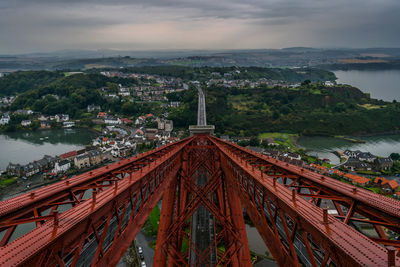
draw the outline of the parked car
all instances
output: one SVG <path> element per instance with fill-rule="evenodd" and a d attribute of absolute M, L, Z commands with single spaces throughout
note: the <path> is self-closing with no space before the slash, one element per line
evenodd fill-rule
<path fill-rule="evenodd" d="M 139 257 L 142 262 L 144 262 L 143 259 L 144 261 L 144 257 L 142 247 L 138 247 L 138 251 Z"/>
<path fill-rule="evenodd" d="M 141 262 L 141 267 L 146 267 L 146 265 L 144 261 Z"/>

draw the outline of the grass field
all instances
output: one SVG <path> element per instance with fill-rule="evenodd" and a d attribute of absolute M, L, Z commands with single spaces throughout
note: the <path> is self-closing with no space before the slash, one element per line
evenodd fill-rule
<path fill-rule="evenodd" d="M 6 186 L 15 182 L 16 182 L 17 178 L 18 177 L 10 177 L 12 178 L 8 178 L 0 180 L 0 186 Z"/>
<path fill-rule="evenodd" d="M 298 134 L 293 134 L 281 133 L 273 132 L 271 133 L 263 133 L 258 135 L 258 138 L 261 139 L 270 139 L 275 143 L 285 146 L 291 148 L 289 149 L 297 150 L 296 141 L 297 137 L 298 139 Z"/>
<path fill-rule="evenodd" d="M 158 204 L 152 211 L 149 216 L 147 220 L 143 226 L 143 230 L 146 236 L 155 237 L 157 236 L 159 220 L 160 220 L 160 210 L 158 206 Z"/>
<path fill-rule="evenodd" d="M 361 105 L 359 104 L 358 106 L 362 107 L 369 110 L 376 109 L 378 109 L 386 107 L 386 105 L 381 105 L 365 104 Z"/>

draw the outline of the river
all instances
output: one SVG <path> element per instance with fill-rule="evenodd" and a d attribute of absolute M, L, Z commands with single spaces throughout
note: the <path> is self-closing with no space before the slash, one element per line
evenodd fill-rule
<path fill-rule="evenodd" d="M 5 170 L 9 162 L 16 163 L 25 164 L 34 160 L 41 159 L 45 154 L 55 156 L 70 151 L 82 148 L 89 144 L 91 140 L 95 137 L 95 133 L 91 132 L 86 129 L 53 129 L 30 132 L 15 132 L 0 135 L 0 145 L 1 149 L 0 154 L 0 169 Z"/>
<path fill-rule="evenodd" d="M 380 99 L 387 101 L 395 100 L 400 101 L 400 70 L 392 70 L 372 71 L 368 71 L 351 70 L 347 71 L 333 71 L 337 77 L 337 83 L 349 84 L 358 88 L 362 91 L 366 93 L 370 93 L 371 98 Z"/>
<path fill-rule="evenodd" d="M 310 155 L 318 156 L 320 158 L 326 158 L 330 160 L 332 164 L 339 164 L 339 158 L 331 152 L 334 151 L 341 150 L 343 151 L 347 149 L 352 150 L 362 150 L 360 151 L 370 152 L 376 156 L 387 157 L 392 153 L 400 153 L 400 134 L 395 135 L 382 135 L 363 137 L 354 137 L 357 139 L 364 140 L 366 143 L 353 143 L 344 140 L 331 137 L 321 137 L 315 136 L 311 137 L 305 136 L 301 137 L 297 140 L 298 145 L 308 150 Z"/>

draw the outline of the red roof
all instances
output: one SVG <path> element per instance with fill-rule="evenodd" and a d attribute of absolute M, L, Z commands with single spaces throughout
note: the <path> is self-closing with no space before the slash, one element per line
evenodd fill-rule
<path fill-rule="evenodd" d="M 99 112 L 97 116 L 100 117 L 104 117 L 108 114 L 105 112 Z"/>
<path fill-rule="evenodd" d="M 120 120 L 125 123 L 132 123 L 133 121 L 129 119 L 125 118 L 121 118 Z"/>
<path fill-rule="evenodd" d="M 375 183 L 379 183 L 380 180 L 381 185 L 388 184 L 389 184 L 390 187 L 394 190 L 396 190 L 399 186 L 399 185 L 396 180 L 389 180 L 385 178 L 381 177 L 376 177 L 374 180 Z"/>
<path fill-rule="evenodd" d="M 75 151 L 72 151 L 65 153 L 59 156 L 63 159 L 64 159 L 72 157 L 77 155 L 77 151 L 73 150 Z"/>
<path fill-rule="evenodd" d="M 369 183 L 370 180 L 368 178 L 361 176 L 355 175 L 348 173 L 343 176 L 346 177 L 352 180 L 357 183 L 361 184 L 365 184 Z"/>
<path fill-rule="evenodd" d="M 399 185 L 396 180 L 390 180 L 388 183 L 393 190 L 394 190 L 398 189 Z"/>

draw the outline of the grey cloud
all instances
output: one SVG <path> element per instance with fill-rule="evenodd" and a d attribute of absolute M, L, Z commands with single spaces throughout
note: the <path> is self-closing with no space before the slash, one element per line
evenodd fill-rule
<path fill-rule="evenodd" d="M 139 44 L 145 47 L 171 47 L 170 39 L 179 40 L 179 47 L 193 48 L 193 44 L 198 37 L 198 32 L 212 32 L 207 37 L 209 41 L 205 48 L 261 48 L 294 45 L 323 46 L 399 46 L 400 38 L 398 34 L 400 25 L 400 1 L 395 0 L 223 0 L 71 0 L 0 0 L 0 53 L 17 50 L 26 50 L 74 48 L 82 46 L 100 48 L 110 45 L 135 48 Z M 164 36 L 158 27 L 165 27 L 173 36 Z M 154 37 L 148 32 L 155 31 Z M 119 32 L 114 34 L 114 30 Z"/>

